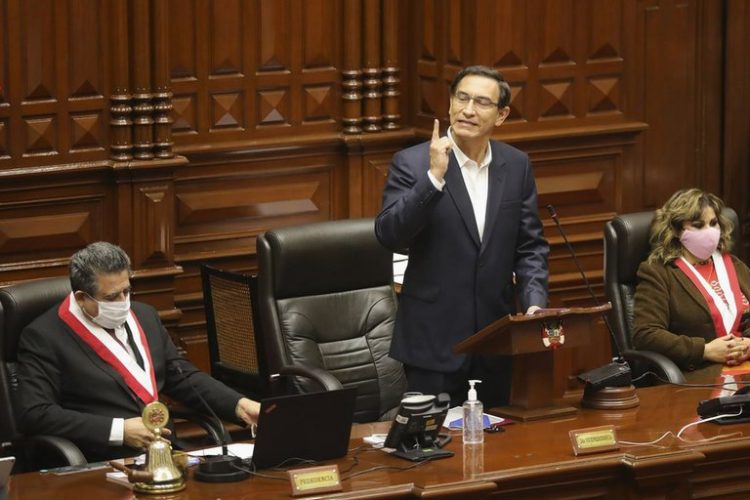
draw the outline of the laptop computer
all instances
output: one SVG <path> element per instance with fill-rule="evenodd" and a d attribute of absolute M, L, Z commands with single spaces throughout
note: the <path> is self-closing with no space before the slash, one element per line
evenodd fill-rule
<path fill-rule="evenodd" d="M 340 390 L 273 397 L 262 400 L 258 422 L 252 461 L 256 469 L 293 465 L 305 460 L 319 461 L 341 457 L 347 453 L 354 411 L 356 388 L 347 388 Z"/>
<path fill-rule="evenodd" d="M 15 457 L 9 456 L 11 457 L 0 457 L 0 491 L 1 493 L 8 482 L 15 461 Z"/>

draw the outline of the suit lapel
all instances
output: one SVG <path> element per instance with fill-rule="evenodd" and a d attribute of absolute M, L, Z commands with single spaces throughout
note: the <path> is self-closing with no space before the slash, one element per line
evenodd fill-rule
<path fill-rule="evenodd" d="M 487 168 L 489 168 L 488 177 L 488 193 L 485 222 L 480 255 L 487 247 L 490 240 L 495 223 L 503 198 L 506 175 L 505 161 L 498 149 L 493 147 L 492 140 L 488 146 L 493 148 L 492 155 L 493 160 Z"/>
<path fill-rule="evenodd" d="M 455 155 L 451 153 L 449 161 L 449 165 L 445 177 L 445 188 L 450 195 L 472 240 L 479 249 L 480 244 L 478 231 L 471 201 L 467 190 L 458 164 Z"/>
<path fill-rule="evenodd" d="M 100 369 L 104 373 L 116 382 L 130 397 L 136 404 L 139 408 L 143 407 L 143 403 L 139 399 L 128 386 L 120 374 L 110 365 L 106 362 L 85 342 L 68 325 L 63 322 L 66 332 L 77 344 L 93 365 Z"/>

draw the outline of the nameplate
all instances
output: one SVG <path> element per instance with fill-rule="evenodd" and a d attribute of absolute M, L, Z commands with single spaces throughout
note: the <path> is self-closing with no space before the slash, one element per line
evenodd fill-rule
<path fill-rule="evenodd" d="M 342 490 L 338 467 L 337 465 L 312 467 L 301 469 L 289 470 L 288 473 L 292 489 L 292 496 L 299 496 L 317 493 L 336 492 Z"/>
<path fill-rule="evenodd" d="M 619 448 L 616 437 L 615 428 L 612 424 L 607 426 L 595 427 L 569 431 L 569 435 L 575 456 L 581 455 L 616 450 Z"/>

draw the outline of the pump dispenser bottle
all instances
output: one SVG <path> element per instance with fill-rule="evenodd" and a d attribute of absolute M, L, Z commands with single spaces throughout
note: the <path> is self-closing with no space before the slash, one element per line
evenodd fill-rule
<path fill-rule="evenodd" d="M 481 383 L 481 380 L 468 380 L 470 387 L 468 393 L 468 397 L 466 401 L 463 405 L 463 444 L 474 444 L 483 443 L 484 439 L 483 426 L 483 404 L 477 400 L 477 393 L 475 387 L 475 383 Z"/>

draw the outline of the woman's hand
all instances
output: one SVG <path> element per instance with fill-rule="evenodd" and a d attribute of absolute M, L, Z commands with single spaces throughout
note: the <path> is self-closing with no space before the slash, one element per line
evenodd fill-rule
<path fill-rule="evenodd" d="M 750 358 L 750 339 L 743 337 L 735 337 L 737 344 L 737 350 L 741 352 L 732 360 L 727 361 L 727 365 L 731 366 L 735 366 L 741 364 Z"/>
<path fill-rule="evenodd" d="M 734 366 L 743 362 L 750 357 L 750 341 L 744 338 L 731 335 L 717 338 L 705 344 L 703 358 L 709 361 L 726 364 L 730 366 Z"/>

